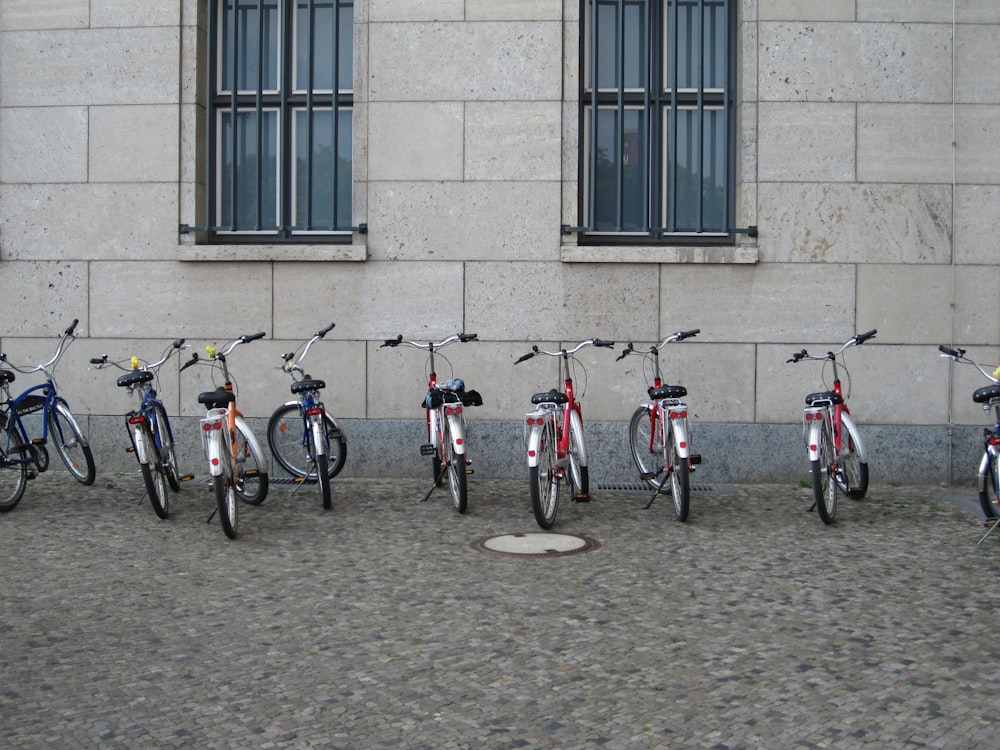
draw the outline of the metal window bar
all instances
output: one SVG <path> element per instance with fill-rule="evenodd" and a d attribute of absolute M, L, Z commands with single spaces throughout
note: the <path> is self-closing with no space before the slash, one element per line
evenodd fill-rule
<path fill-rule="evenodd" d="M 255 212 L 255 231 L 261 231 L 261 221 L 263 210 L 263 130 L 263 93 L 264 59 L 264 0 L 257 0 L 257 39 L 258 43 L 257 58 L 257 77 L 255 97 L 256 137 L 256 189 Z M 235 185 L 235 161 L 234 163 L 233 180 Z M 236 114 L 234 110 L 234 126 Z M 236 139 L 234 134 L 234 143 Z"/>

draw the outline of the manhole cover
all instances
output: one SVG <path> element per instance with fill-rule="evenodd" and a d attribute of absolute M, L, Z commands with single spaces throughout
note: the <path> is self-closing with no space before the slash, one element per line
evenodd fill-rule
<path fill-rule="evenodd" d="M 552 557 L 576 554 L 599 548 L 601 544 L 595 539 L 582 535 L 555 533 L 537 532 L 533 533 L 514 533 L 488 536 L 478 539 L 471 544 L 472 548 L 482 551 L 511 556 L 542 557 Z"/>

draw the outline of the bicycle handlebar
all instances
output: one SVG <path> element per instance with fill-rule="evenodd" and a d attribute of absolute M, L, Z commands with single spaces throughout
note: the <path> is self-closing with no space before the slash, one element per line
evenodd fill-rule
<path fill-rule="evenodd" d="M 173 341 L 166 349 L 163 356 L 159 361 L 152 363 L 148 363 L 140 367 L 138 358 L 134 356 L 130 359 L 131 367 L 126 367 L 117 361 L 110 361 L 107 354 L 99 358 L 90 358 L 90 364 L 96 365 L 98 370 L 106 365 L 110 365 L 122 370 L 129 371 L 139 369 L 150 371 L 157 369 L 164 364 L 175 353 L 186 347 L 184 337 Z"/>
<path fill-rule="evenodd" d="M 538 354 L 567 357 L 571 356 L 581 349 L 590 346 L 606 348 L 613 348 L 615 342 L 596 338 L 592 338 L 580 342 L 570 350 L 564 349 L 554 352 L 542 350 L 536 345 L 533 345 L 532 351 L 520 357 L 514 364 L 518 364 L 531 358 Z"/>
<path fill-rule="evenodd" d="M 30 367 L 22 367 L 14 364 L 8 360 L 6 353 L 0 353 L 0 361 L 4 362 L 13 369 L 23 374 L 29 374 L 40 371 L 50 375 L 48 368 L 52 367 L 60 358 L 68 346 L 67 341 L 69 338 L 74 340 L 80 335 L 73 333 L 80 320 L 74 319 L 70 326 L 62 333 L 54 355 L 49 361 Z"/>
<path fill-rule="evenodd" d="M 335 322 L 331 322 L 329 326 L 317 332 L 304 344 L 301 352 L 296 361 L 296 355 L 299 350 L 283 354 L 282 357 L 283 363 L 280 368 L 291 375 L 295 370 L 302 371 L 300 364 L 306 356 L 313 343 L 322 338 L 336 326 Z"/>
<path fill-rule="evenodd" d="M 700 329 L 692 329 L 687 331 L 677 331 L 667 336 L 657 345 L 651 345 L 644 353 L 653 353 L 667 344 L 681 341 L 687 338 L 693 337 L 700 333 Z M 618 361 L 637 351 L 632 341 L 628 345 L 616 359 Z"/>
<path fill-rule="evenodd" d="M 977 362 L 971 358 L 966 356 L 966 350 L 962 348 L 954 349 L 941 344 L 938 348 L 942 353 L 940 356 L 950 358 L 957 362 L 972 364 L 988 379 L 996 384 L 1000 384 L 1000 365 L 991 374 L 986 370 Z"/>
<path fill-rule="evenodd" d="M 478 334 L 461 332 L 452 335 L 439 342 L 423 342 L 404 340 L 401 334 L 394 339 L 387 339 L 381 344 L 379 348 L 390 347 L 395 347 L 400 345 L 404 345 L 426 350 L 435 350 L 452 343 L 457 342 L 466 342 L 478 340 Z"/>
<path fill-rule="evenodd" d="M 835 360 L 838 355 L 848 348 L 854 346 L 859 345 L 875 337 L 878 329 L 873 329 L 864 333 L 859 333 L 854 335 L 835 352 L 829 352 L 825 355 L 821 357 L 811 355 L 804 349 L 797 353 L 793 354 L 791 358 L 785 361 L 788 363 L 796 363 L 805 360 Z"/>

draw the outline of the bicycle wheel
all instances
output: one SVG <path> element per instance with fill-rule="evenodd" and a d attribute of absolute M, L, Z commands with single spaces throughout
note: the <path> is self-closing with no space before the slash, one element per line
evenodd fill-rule
<path fill-rule="evenodd" d="M 982 510 L 986 519 L 1000 518 L 1000 458 L 987 449 L 980 464 L 984 471 L 980 471 L 978 479 L 979 484 L 982 488 L 979 493 L 979 498 Z"/>
<path fill-rule="evenodd" d="M 235 491 L 241 500 L 252 505 L 259 505 L 264 501 L 267 495 L 269 483 L 266 461 L 258 442 L 252 432 L 241 417 L 236 418 L 236 442 Z"/>
<path fill-rule="evenodd" d="M 655 437 L 651 435 L 653 429 L 652 410 L 649 406 L 642 405 L 632 415 L 629 431 L 629 440 L 631 453 L 642 479 L 653 489 L 660 489 L 667 480 L 663 438 L 661 426 L 657 424 Z"/>
<path fill-rule="evenodd" d="M 96 475 L 94 459 L 92 452 L 76 421 L 66 405 L 60 401 L 56 401 L 48 414 L 49 426 L 49 439 L 54 445 L 57 453 L 67 468 L 77 481 L 84 485 L 92 484 Z"/>
<path fill-rule="evenodd" d="M 583 427 L 579 415 L 572 411 L 570 418 L 571 429 L 568 443 L 567 468 L 573 494 L 576 501 L 589 501 L 589 470 L 585 462 L 586 454 L 583 441 Z"/>
<path fill-rule="evenodd" d="M 231 539 L 235 539 L 238 533 L 238 510 L 237 495 L 230 475 L 213 476 L 213 484 L 216 497 L 218 512 L 223 530 L 226 536 Z"/>
<path fill-rule="evenodd" d="M 166 519 L 169 514 L 169 498 L 167 478 L 157 450 L 156 445 L 149 423 L 145 422 L 139 432 L 138 438 L 144 442 L 144 453 L 149 463 L 141 463 L 140 467 L 147 493 L 154 511 L 159 518 Z"/>
<path fill-rule="evenodd" d="M 329 510 L 332 505 L 331 494 L 330 477 L 328 471 L 327 456 L 321 452 L 316 455 L 317 480 L 320 490 L 323 509 Z"/>
<path fill-rule="evenodd" d="M 12 510 L 20 501 L 24 494 L 27 482 L 27 460 L 30 452 L 15 427 L 8 433 L 9 439 L 9 446 L 0 433 L 0 512 L 6 512 Z"/>
<path fill-rule="evenodd" d="M 557 514 L 559 497 L 559 482 L 556 476 L 556 439 L 554 426 L 551 421 L 546 421 L 542 428 L 542 434 L 538 447 L 537 466 L 529 467 L 529 477 L 532 507 L 536 522 L 542 529 L 551 529 Z"/>
<path fill-rule="evenodd" d="M 838 463 L 837 484 L 843 493 L 852 499 L 859 500 L 864 498 L 867 492 L 869 481 L 868 465 L 866 461 L 862 461 L 858 454 L 856 446 L 860 443 L 860 435 L 856 433 L 856 428 L 846 422 L 842 422 L 843 431 L 841 437 L 842 445 Z"/>
<path fill-rule="evenodd" d="M 278 407 L 270 418 L 267 430 L 267 441 L 274 458 L 283 469 L 294 476 L 305 478 L 315 478 L 316 471 L 308 438 L 303 427 L 303 421 L 297 404 L 291 403 Z M 347 443 L 346 438 L 334 419 L 324 411 L 324 420 L 327 436 L 327 473 L 330 478 L 337 476 L 345 464 L 347 452 Z"/>
<path fill-rule="evenodd" d="M 667 462 L 670 468 L 671 494 L 677 520 L 683 522 L 687 520 L 690 504 L 690 466 L 688 460 L 679 457 L 675 443 L 673 434 L 668 434 L 666 439 L 667 449 Z"/>
<path fill-rule="evenodd" d="M 832 460 L 832 436 L 825 425 L 820 436 L 821 442 L 819 460 L 811 461 L 811 469 L 815 503 L 820 516 L 825 524 L 833 524 L 835 516 L 837 503 L 837 487 L 831 476 Z"/>
<path fill-rule="evenodd" d="M 152 424 L 152 433 L 154 441 L 158 448 L 162 468 L 170 487 L 174 491 L 180 491 L 180 474 L 173 440 L 168 420 L 164 408 L 157 403 L 153 408 L 154 414 L 154 420 Z"/>
<path fill-rule="evenodd" d="M 450 492 L 455 510 L 460 513 L 465 513 L 467 509 L 467 478 L 465 462 L 465 456 L 455 453 L 452 439 L 450 422 L 446 417 L 442 426 L 441 443 L 441 456 L 446 468 Z"/>

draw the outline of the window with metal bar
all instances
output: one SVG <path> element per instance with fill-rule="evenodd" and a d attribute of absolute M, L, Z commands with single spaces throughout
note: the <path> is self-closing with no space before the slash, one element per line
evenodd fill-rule
<path fill-rule="evenodd" d="M 208 114 L 208 205 L 209 229 L 215 241 L 266 242 L 293 241 L 326 242 L 351 241 L 353 62 L 353 0 L 209 0 L 210 87 Z"/>
<path fill-rule="evenodd" d="M 580 127 L 580 227 L 575 228 L 582 243 L 731 243 L 734 238 L 735 83 L 734 48 L 736 0 L 582 0 Z"/>

